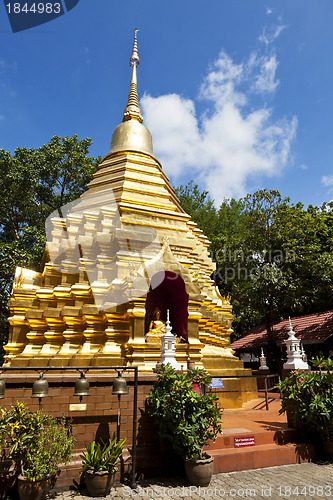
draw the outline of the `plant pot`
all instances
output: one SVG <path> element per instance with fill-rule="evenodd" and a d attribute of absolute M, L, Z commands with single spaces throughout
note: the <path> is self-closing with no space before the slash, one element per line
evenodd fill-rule
<path fill-rule="evenodd" d="M 15 463 L 10 459 L 0 459 L 0 499 L 4 499 L 11 498 L 13 494 L 14 490 L 17 485 L 17 480 L 19 473 L 19 471 Z"/>
<path fill-rule="evenodd" d="M 84 476 L 87 490 L 89 495 L 93 497 L 102 497 L 107 495 L 110 491 L 112 485 L 114 481 L 115 474 L 108 471 L 101 471 L 95 472 L 91 470 L 86 470 Z"/>
<path fill-rule="evenodd" d="M 214 457 L 210 456 L 208 458 L 200 460 L 194 461 L 189 460 L 185 460 L 185 469 L 187 477 L 190 483 L 195 486 L 200 486 L 204 487 L 209 485 L 210 483 L 213 472 L 213 465 Z"/>
<path fill-rule="evenodd" d="M 20 500 L 44 500 L 50 488 L 51 484 L 51 479 L 49 476 L 42 479 L 38 481 L 29 481 L 24 475 L 18 475 L 18 492 Z"/>
<path fill-rule="evenodd" d="M 333 459 L 333 441 L 323 441 L 323 448 L 325 453 L 329 458 Z"/>

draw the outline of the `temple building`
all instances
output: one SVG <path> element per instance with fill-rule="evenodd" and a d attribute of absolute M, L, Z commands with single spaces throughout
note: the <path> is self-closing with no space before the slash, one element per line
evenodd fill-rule
<path fill-rule="evenodd" d="M 211 276 L 216 267 L 207 253 L 210 242 L 182 208 L 169 181 L 153 151 L 152 136 L 144 125 L 137 94 L 137 67 L 139 63 L 136 35 L 131 58 L 132 73 L 129 95 L 122 122 L 114 129 L 110 148 L 81 197 L 50 216 L 47 222 L 47 242 L 44 267 L 41 273 L 17 267 L 9 308 L 11 312 L 9 341 L 5 348 L 5 365 L 17 367 L 30 366 L 96 366 L 137 365 L 140 373 L 150 373 L 161 357 L 161 341 L 168 309 L 173 333 L 177 335 L 176 360 L 186 369 L 189 362 L 194 362 L 196 367 L 204 367 L 212 377 L 231 377 L 224 384 L 226 388 L 237 392 L 237 406 L 254 397 L 255 380 L 243 376 L 252 374 L 235 355 L 230 345 L 233 315 L 229 299 L 222 297 Z"/>

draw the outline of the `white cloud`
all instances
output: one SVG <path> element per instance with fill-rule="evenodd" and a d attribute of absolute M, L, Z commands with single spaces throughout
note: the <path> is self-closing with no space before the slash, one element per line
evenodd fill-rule
<path fill-rule="evenodd" d="M 202 139 L 199 132 L 198 121 L 195 115 L 195 105 L 191 100 L 187 100 L 176 94 L 167 94 L 159 97 L 155 99 L 145 94 L 141 100 L 142 107 L 146 118 L 145 121 L 153 135 L 154 147 L 157 152 L 159 157 L 165 161 L 167 174 L 172 176 L 177 177 L 181 174 L 183 168 L 196 164 L 197 145 L 201 145 Z"/>
<path fill-rule="evenodd" d="M 267 92 L 274 92 L 279 84 L 279 80 L 275 80 L 275 75 L 278 65 L 278 63 L 275 54 L 271 54 L 270 56 L 263 56 L 258 58 L 255 54 L 251 56 L 249 63 L 249 69 L 252 73 L 257 70 L 257 74 L 253 75 L 253 79 L 252 90 L 260 93 Z"/>
<path fill-rule="evenodd" d="M 200 92 L 200 97 L 212 101 L 218 108 L 228 102 L 232 102 L 236 105 L 244 105 L 246 102 L 246 96 L 243 94 L 236 91 L 236 85 L 239 84 L 244 73 L 244 68 L 242 64 L 238 65 L 234 64 L 230 57 L 222 50 L 218 58 L 211 67 L 209 72 L 204 79 Z"/>
<path fill-rule="evenodd" d="M 152 133 L 155 153 L 160 159 L 167 174 L 171 176 L 173 181 L 179 183 L 186 177 L 190 176 L 210 191 L 217 204 L 221 203 L 224 197 L 239 197 L 247 193 L 249 184 L 260 177 L 280 175 L 289 160 L 291 144 L 297 129 L 297 117 L 273 119 L 273 109 L 267 106 L 264 100 L 261 105 L 257 103 L 261 95 L 266 98 L 274 93 L 279 83 L 274 77 L 278 63 L 275 54 L 263 55 L 252 53 L 246 61 L 237 65 L 223 50 L 217 59 L 209 69 L 200 88 L 199 99 L 208 103 L 202 116 L 197 116 L 195 101 L 188 99 L 176 94 L 163 95 L 155 98 L 145 94 L 141 101 L 146 124 Z M 255 96 L 255 106 L 250 100 Z"/>
<path fill-rule="evenodd" d="M 326 176 L 322 176 L 321 180 L 322 184 L 326 187 L 333 187 L 333 175 L 328 175 L 330 176 L 324 175 Z"/>
<path fill-rule="evenodd" d="M 264 28 L 262 33 L 259 37 L 258 40 L 266 45 L 266 47 L 267 47 L 275 41 L 286 27 L 285 25 L 280 24 L 276 26 L 272 26 L 269 28 Z"/>
<path fill-rule="evenodd" d="M 5 119 L 5 115 L 1 114 L 0 115 L 0 121 L 3 121 Z"/>

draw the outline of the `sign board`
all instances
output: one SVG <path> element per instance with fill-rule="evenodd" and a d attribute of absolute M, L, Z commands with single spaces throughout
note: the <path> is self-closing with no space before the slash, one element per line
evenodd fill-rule
<path fill-rule="evenodd" d="M 212 378 L 212 380 L 209 386 L 212 388 L 223 388 L 224 386 L 223 382 L 221 378 Z"/>
<path fill-rule="evenodd" d="M 255 439 L 254 435 L 252 436 L 234 437 L 234 446 L 235 448 L 242 447 L 251 446 L 255 446 Z"/>
<path fill-rule="evenodd" d="M 85 403 L 79 403 L 77 404 L 70 404 L 69 406 L 69 410 L 72 411 L 86 411 L 87 407 L 87 404 Z"/>

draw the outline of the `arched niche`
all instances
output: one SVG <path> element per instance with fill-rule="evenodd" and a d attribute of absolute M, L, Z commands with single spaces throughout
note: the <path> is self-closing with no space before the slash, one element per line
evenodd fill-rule
<path fill-rule="evenodd" d="M 150 323 L 153 319 L 155 310 L 157 306 L 161 312 L 161 319 L 166 323 L 167 315 L 167 310 L 169 309 L 172 332 L 175 336 L 182 337 L 188 342 L 188 300 L 189 296 L 186 291 L 184 280 L 177 273 L 169 271 L 160 271 L 153 275 L 151 279 L 149 291 L 147 295 L 146 302 L 145 333 L 148 332 Z"/>

